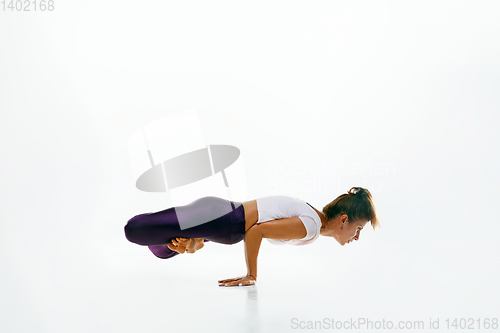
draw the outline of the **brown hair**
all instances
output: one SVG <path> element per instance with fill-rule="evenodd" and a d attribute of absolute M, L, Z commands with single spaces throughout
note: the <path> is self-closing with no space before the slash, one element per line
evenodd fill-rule
<path fill-rule="evenodd" d="M 341 195 L 324 207 L 322 211 L 326 216 L 328 221 L 343 214 L 347 214 L 349 223 L 361 220 L 365 220 L 370 221 L 374 230 L 376 226 L 380 226 L 376 213 L 375 207 L 373 203 L 371 194 L 367 189 L 359 187 L 352 187 L 348 192 Z"/>

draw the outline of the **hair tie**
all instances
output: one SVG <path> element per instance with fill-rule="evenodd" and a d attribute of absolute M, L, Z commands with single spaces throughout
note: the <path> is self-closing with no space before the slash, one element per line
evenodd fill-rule
<path fill-rule="evenodd" d="M 351 187 L 350 193 L 354 194 L 354 195 L 358 193 L 361 189 L 360 187 L 353 187 L 352 189 Z"/>

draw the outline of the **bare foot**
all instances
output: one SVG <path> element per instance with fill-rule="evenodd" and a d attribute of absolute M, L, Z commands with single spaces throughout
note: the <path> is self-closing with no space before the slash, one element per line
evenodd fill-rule
<path fill-rule="evenodd" d="M 204 240 L 200 238 L 186 238 L 178 237 L 174 239 L 172 239 L 172 243 L 168 243 L 167 246 L 170 250 L 175 251 L 182 254 L 183 253 L 187 252 L 188 253 L 193 253 L 200 249 L 204 247 Z"/>
<path fill-rule="evenodd" d="M 191 238 L 186 248 L 186 251 L 189 253 L 193 253 L 200 249 L 204 247 L 204 240 L 200 238 L 193 238 L 192 240 Z"/>
<path fill-rule="evenodd" d="M 175 251 L 182 254 L 186 252 L 186 248 L 189 243 L 190 239 L 189 238 L 175 237 L 177 238 L 171 240 L 171 243 L 168 243 L 167 246 L 170 250 Z"/>

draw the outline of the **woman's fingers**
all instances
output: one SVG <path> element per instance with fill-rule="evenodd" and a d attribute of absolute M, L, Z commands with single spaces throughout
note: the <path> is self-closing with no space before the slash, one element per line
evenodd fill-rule
<path fill-rule="evenodd" d="M 242 280 L 247 278 L 247 276 L 242 276 L 234 278 L 233 278 L 221 280 L 217 281 L 220 283 L 225 283 L 237 281 Z"/>
<path fill-rule="evenodd" d="M 219 286 L 229 287 L 232 286 L 242 286 L 253 285 L 256 283 L 256 279 L 252 276 L 251 275 L 247 275 L 238 278 L 219 280 Z"/>
<path fill-rule="evenodd" d="M 233 278 L 221 280 L 217 281 L 220 283 L 224 283 L 238 280 L 242 278 L 243 277 L 236 277 L 238 278 Z"/>
<path fill-rule="evenodd" d="M 235 278 L 231 279 L 218 280 L 219 283 L 224 283 L 234 280 L 234 279 Z"/>
<path fill-rule="evenodd" d="M 238 281 L 234 281 L 232 282 L 225 283 L 222 285 L 226 287 L 235 286 L 242 286 L 243 284 L 242 282 Z"/>
<path fill-rule="evenodd" d="M 230 287 L 233 286 L 241 286 L 254 285 L 255 283 L 255 281 L 251 280 L 239 280 L 235 281 L 224 283 L 218 286 Z"/>

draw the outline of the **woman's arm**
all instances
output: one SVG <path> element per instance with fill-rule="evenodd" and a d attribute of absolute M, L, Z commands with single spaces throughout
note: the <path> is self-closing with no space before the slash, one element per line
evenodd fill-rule
<path fill-rule="evenodd" d="M 244 241 L 245 245 L 245 254 L 247 269 L 247 276 L 252 276 L 256 281 L 257 275 L 257 260 L 258 254 L 262 240 L 263 236 L 259 227 L 259 225 L 254 225 L 246 232 Z"/>
<path fill-rule="evenodd" d="M 232 279 L 219 280 L 219 285 L 230 286 L 255 284 L 257 276 L 257 259 L 261 242 L 263 238 L 280 239 L 299 239 L 303 238 L 307 235 L 307 231 L 300 218 L 296 217 L 275 220 L 253 225 L 245 234 L 245 253 L 247 268 L 247 276 Z"/>

